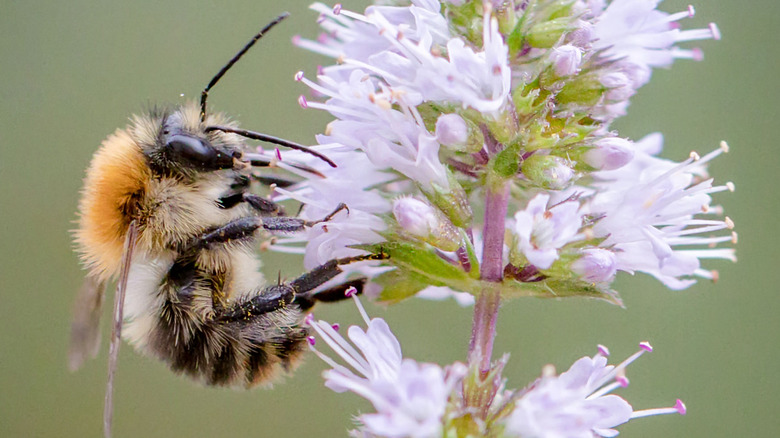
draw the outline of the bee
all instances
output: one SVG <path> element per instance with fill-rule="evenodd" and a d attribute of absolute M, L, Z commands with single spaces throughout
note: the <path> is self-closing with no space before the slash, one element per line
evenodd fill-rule
<path fill-rule="evenodd" d="M 304 322 L 305 312 L 319 301 L 338 301 L 349 287 L 361 288 L 366 279 L 356 279 L 325 290 L 315 290 L 341 272 L 339 265 L 382 257 L 369 255 L 332 260 L 289 282 L 265 283 L 256 249 L 260 233 L 292 233 L 331 219 L 335 214 L 349 214 L 344 204 L 318 222 L 285 216 L 282 207 L 250 191 L 255 168 L 272 166 L 277 162 L 266 155 L 251 152 L 244 138 L 255 139 L 307 152 L 335 166 L 325 155 L 296 143 L 240 128 L 224 115 L 206 112 L 207 94 L 222 77 L 265 33 L 289 15 L 284 13 L 268 24 L 212 78 L 201 94 L 200 107 L 194 101 L 173 107 L 157 108 L 132 117 L 130 124 L 105 138 L 88 167 L 78 208 L 78 226 L 74 232 L 77 251 L 87 271 L 87 279 L 77 298 L 71 337 L 70 366 L 74 369 L 96 353 L 99 342 L 98 324 L 107 283 L 117 281 L 115 298 L 104 421 L 106 436 L 111 428 L 113 382 L 121 336 L 142 353 L 162 360 L 174 371 L 209 385 L 245 388 L 272 381 L 279 373 L 293 370 L 306 348 L 307 328 Z M 266 175 L 260 182 L 284 183 Z M 317 172 L 306 166 L 292 164 L 302 171 Z"/>

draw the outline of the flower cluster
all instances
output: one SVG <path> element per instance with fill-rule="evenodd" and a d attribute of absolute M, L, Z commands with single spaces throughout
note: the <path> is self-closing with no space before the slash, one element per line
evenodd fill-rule
<path fill-rule="evenodd" d="M 296 45 L 336 59 L 336 64 L 319 68 L 314 81 L 300 71 L 295 78 L 307 86 L 314 98 L 300 97 L 301 106 L 326 111 L 335 116 L 316 145 L 339 165 L 334 169 L 310 160 L 308 164 L 320 172 L 287 189 L 277 189 L 277 196 L 304 202 L 302 218 L 318 220 L 343 201 L 350 209 L 298 236 L 280 239 L 271 248 L 304 253 L 307 269 L 337 257 L 381 249 L 391 256 L 381 267 L 375 261 L 345 268 L 373 278 L 374 284 L 382 286 L 381 299 L 395 302 L 430 288 L 478 295 L 486 281 L 502 283 L 502 296 L 586 296 L 620 302 L 610 285 L 618 271 L 648 273 L 673 289 L 687 288 L 699 278 L 717 279 L 717 272 L 701 267 L 704 258 L 735 259 L 733 249 L 714 246 L 736 240 L 733 224 L 711 200 L 712 193 L 734 189 L 731 183 L 716 185 L 707 173 L 706 163 L 728 150 L 725 143 L 711 153 L 677 162 L 661 158 L 662 136 L 654 133 L 638 141 L 623 138 L 609 128 L 612 121 L 625 114 L 630 99 L 649 79 L 654 68 L 670 66 L 676 58 L 701 59 L 700 50 L 679 48 L 677 43 L 721 37 L 714 23 L 705 29 L 681 30 L 678 22 L 694 14 L 693 8 L 670 14 L 657 10 L 657 0 L 465 1 L 413 0 L 407 5 L 370 6 L 363 14 L 314 3 L 324 33 L 315 41 L 297 37 Z"/>
<path fill-rule="evenodd" d="M 639 351 L 617 365 L 608 365 L 609 350 L 600 344 L 596 355 L 579 359 L 564 373 L 557 375 L 551 365 L 546 366 L 541 377 L 524 389 L 513 391 L 501 388 L 485 421 L 475 422 L 469 408 L 463 405 L 462 383 L 467 377 L 466 366 L 457 362 L 444 368 L 428 363 L 419 363 L 402 355 L 400 344 L 383 319 L 368 317 L 359 300 L 354 297 L 368 329 L 352 326 L 347 330 L 349 341 L 340 334 L 338 325 L 308 317 L 307 322 L 340 359 L 342 364 L 314 346 L 318 342 L 313 336 L 308 339 L 312 348 L 330 367 L 323 375 L 327 386 L 337 392 L 351 391 L 364 398 L 373 405 L 375 412 L 358 415 L 357 420 L 360 426 L 352 435 L 362 437 L 408 437 L 421 438 L 449 436 L 446 432 L 469 430 L 473 436 L 557 438 L 562 437 L 612 437 L 618 434 L 613 428 L 635 418 L 664 414 L 685 414 L 685 406 L 679 399 L 673 407 L 635 411 L 626 400 L 611 392 L 627 385 L 626 367 L 646 352 L 652 351 L 650 344 L 642 342 Z"/>

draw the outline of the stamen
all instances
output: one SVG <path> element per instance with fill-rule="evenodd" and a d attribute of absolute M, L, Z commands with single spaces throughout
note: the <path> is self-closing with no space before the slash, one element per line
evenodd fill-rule
<path fill-rule="evenodd" d="M 312 326 L 329 346 L 350 365 L 356 370 L 365 375 L 369 372 L 370 366 L 366 360 L 337 332 L 326 322 L 321 320 L 315 322 Z"/>
<path fill-rule="evenodd" d="M 598 346 L 597 344 L 598 353 L 603 356 L 605 357 L 609 357 L 610 353 L 608 348 L 606 346 L 599 344 Z"/>
<path fill-rule="evenodd" d="M 713 39 L 718 40 L 722 39 L 721 38 L 721 34 L 719 30 L 719 29 L 715 23 L 710 23 L 709 26 L 709 30 L 711 31 Z"/>
<path fill-rule="evenodd" d="M 650 409 L 632 412 L 631 419 L 640 418 L 649 416 L 669 414 L 676 414 L 684 415 L 687 413 L 687 409 L 684 403 L 678 398 L 674 407 Z"/>
<path fill-rule="evenodd" d="M 298 71 L 294 76 L 295 81 L 301 81 L 304 77 L 304 72 L 302 71 Z"/>
<path fill-rule="evenodd" d="M 370 325 L 371 321 L 366 311 L 357 295 L 357 289 L 354 287 L 349 287 L 345 293 L 346 297 L 352 297 L 355 302 L 358 309 L 367 326 Z"/>
<path fill-rule="evenodd" d="M 305 109 L 308 108 L 308 103 L 305 97 L 306 96 L 300 95 L 298 99 L 298 102 L 301 107 Z"/>
<path fill-rule="evenodd" d="M 589 395 L 585 400 L 590 400 L 598 398 L 610 393 L 614 390 L 620 387 L 626 387 L 617 381 L 605 386 Z"/>

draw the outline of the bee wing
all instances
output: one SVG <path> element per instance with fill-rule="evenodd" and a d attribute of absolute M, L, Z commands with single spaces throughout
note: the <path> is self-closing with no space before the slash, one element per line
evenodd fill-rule
<path fill-rule="evenodd" d="M 81 367 L 87 358 L 94 358 L 99 350 L 100 336 L 99 324 L 105 293 L 106 283 L 92 276 L 87 276 L 77 296 L 74 307 L 69 350 L 69 367 L 72 372 Z"/>
<path fill-rule="evenodd" d="M 124 301 L 128 280 L 129 272 L 137 236 L 137 225 L 136 221 L 132 221 L 129 225 L 125 241 L 120 273 L 115 296 L 112 325 L 112 331 L 109 350 L 108 375 L 104 406 L 104 434 L 106 438 L 111 437 L 111 429 L 113 413 L 113 384 L 117 366 L 119 349 L 121 342 L 121 331 L 123 319 L 123 311 Z"/>

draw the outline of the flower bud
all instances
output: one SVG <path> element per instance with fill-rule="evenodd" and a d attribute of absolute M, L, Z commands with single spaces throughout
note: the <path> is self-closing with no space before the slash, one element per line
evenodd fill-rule
<path fill-rule="evenodd" d="M 613 137 L 609 137 L 598 140 L 595 144 L 595 147 L 587 151 L 583 156 L 584 161 L 589 165 L 598 170 L 613 170 L 624 166 L 634 158 L 634 146 L 632 142 L 623 138 Z"/>
<path fill-rule="evenodd" d="M 533 26 L 527 36 L 527 40 L 532 47 L 539 48 L 549 48 L 554 46 L 565 32 L 572 30 L 571 18 L 565 17 L 539 23 Z"/>
<path fill-rule="evenodd" d="M 435 131 L 437 140 L 443 145 L 457 149 L 464 147 L 467 143 L 469 134 L 469 130 L 465 121 L 457 114 L 443 114 L 437 119 Z"/>
<path fill-rule="evenodd" d="M 609 89 L 604 96 L 609 100 L 614 101 L 621 101 L 629 99 L 635 92 L 632 82 L 626 74 L 621 72 L 610 72 L 603 75 L 601 75 L 599 79 L 602 85 Z"/>
<path fill-rule="evenodd" d="M 572 45 L 567 44 L 553 49 L 550 58 L 556 75 L 560 77 L 564 77 L 573 75 L 579 72 L 580 67 L 582 60 L 582 51 L 578 48 Z"/>
<path fill-rule="evenodd" d="M 589 282 L 600 283 L 611 282 L 614 278 L 617 270 L 615 254 L 611 251 L 599 248 L 582 249 L 582 256 L 571 264 L 572 271 L 579 275 L 584 280 Z"/>
<path fill-rule="evenodd" d="M 569 186 L 575 178 L 575 171 L 573 170 L 569 161 L 560 157 L 549 155 L 533 155 L 522 162 L 521 169 L 524 175 L 530 180 L 543 188 L 554 190 L 561 190 Z"/>
<path fill-rule="evenodd" d="M 393 213 L 398 223 L 405 232 L 445 251 L 456 251 L 460 245 L 459 233 L 455 226 L 436 208 L 421 200 L 411 197 L 396 199 L 393 204 Z"/>

